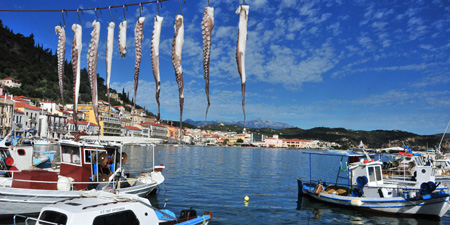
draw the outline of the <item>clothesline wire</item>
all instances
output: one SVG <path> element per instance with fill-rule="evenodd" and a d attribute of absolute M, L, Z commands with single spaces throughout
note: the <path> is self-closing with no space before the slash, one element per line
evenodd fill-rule
<path fill-rule="evenodd" d="M 33 9 L 29 10 L 9 9 L 0 9 L 0 12 L 56 12 L 67 11 L 65 12 L 71 11 L 75 12 L 78 10 L 87 11 L 91 10 L 92 11 L 104 9 L 115 8 L 132 6 L 148 4 L 160 2 L 170 1 L 168 0 L 157 0 L 159 1 L 153 0 L 155 1 L 141 2 L 139 3 L 125 4 L 113 6 L 100 7 L 88 8 L 80 9 L 82 8 L 72 9 Z"/>

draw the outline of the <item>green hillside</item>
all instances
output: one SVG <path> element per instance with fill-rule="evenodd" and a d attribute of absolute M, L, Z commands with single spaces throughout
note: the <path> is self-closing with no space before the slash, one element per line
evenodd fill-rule
<path fill-rule="evenodd" d="M 13 30 L 4 25 L 0 19 L 0 50 L 3 54 L 0 54 L 0 79 L 7 78 L 13 78 L 19 80 L 22 84 L 22 88 L 4 88 L 7 92 L 16 96 L 22 95 L 32 98 L 50 100 L 57 103 L 62 103 L 58 81 L 56 51 L 54 54 L 51 49 L 45 49 L 40 45 L 35 43 L 33 34 L 27 37 L 19 33 L 15 34 Z M 73 103 L 73 79 L 72 62 L 65 61 L 64 84 L 64 97 L 65 103 Z M 91 102 L 91 93 L 88 76 L 87 69 L 82 67 L 80 81 L 80 103 L 87 103 Z M 105 80 L 97 74 L 98 92 L 99 99 L 107 101 Z M 124 101 L 124 105 L 133 103 L 123 91 L 118 96 Z M 120 102 L 111 99 L 111 106 L 120 105 Z M 117 93 L 113 88 L 110 92 Z M 137 105 L 136 108 L 143 108 Z M 65 50 L 70 52 L 70 49 Z"/>

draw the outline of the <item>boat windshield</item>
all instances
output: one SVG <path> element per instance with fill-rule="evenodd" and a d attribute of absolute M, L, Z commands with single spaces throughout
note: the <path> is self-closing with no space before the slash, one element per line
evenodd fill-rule
<path fill-rule="evenodd" d="M 369 182 L 382 181 L 382 177 L 381 168 L 380 166 L 369 166 L 368 169 L 369 178 Z"/>
<path fill-rule="evenodd" d="M 61 162 L 66 163 L 77 164 L 81 164 L 80 159 L 80 152 L 79 147 L 75 146 L 61 146 Z"/>
<path fill-rule="evenodd" d="M 65 225 L 67 222 L 67 215 L 64 214 L 59 212 L 48 210 L 47 210 L 43 212 L 39 218 L 39 224 L 43 224 L 47 225 L 54 224 L 60 224 Z M 52 223 L 45 223 L 47 222 L 51 222 Z M 46 222 L 44 222 L 45 220 Z"/>

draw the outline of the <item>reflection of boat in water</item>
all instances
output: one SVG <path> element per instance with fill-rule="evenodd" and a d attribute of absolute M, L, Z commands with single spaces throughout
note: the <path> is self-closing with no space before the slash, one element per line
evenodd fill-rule
<path fill-rule="evenodd" d="M 341 157 L 341 165 L 347 161 L 349 165 L 347 169 L 340 168 L 337 178 L 333 182 L 326 181 L 327 185 L 321 181 L 313 180 L 312 177 L 302 179 L 298 179 L 299 194 L 303 194 L 324 202 L 335 204 L 356 209 L 367 210 L 386 213 L 410 215 L 422 215 L 434 217 L 441 217 L 447 212 L 450 207 L 450 196 L 445 191 L 448 187 L 440 187 L 434 183 L 435 179 L 432 166 L 417 166 L 417 173 L 414 181 L 398 180 L 392 179 L 384 180 L 382 174 L 382 162 L 373 160 L 366 154 L 365 156 L 358 153 L 346 152 L 326 151 L 328 152 L 305 152 L 306 154 L 315 155 L 324 155 Z"/>
<path fill-rule="evenodd" d="M 46 206 L 42 209 L 38 219 L 27 218 L 27 222 L 31 220 L 37 221 L 37 224 L 63 224 L 68 225 L 91 224 L 99 225 L 104 224 L 166 224 L 170 225 L 174 224 L 187 225 L 202 224 L 207 225 L 212 218 L 212 212 L 205 212 L 205 215 L 197 216 L 196 211 L 192 209 L 186 210 L 182 210 L 178 219 L 173 212 L 166 209 L 159 209 L 151 205 L 148 199 L 143 198 L 133 195 L 118 195 L 110 193 L 91 191 L 82 193 L 80 197 L 65 200 Z M 14 224 L 18 216 L 14 216 Z"/>
<path fill-rule="evenodd" d="M 47 170 L 24 170 L 16 172 L 11 172 L 12 176 L 0 177 L 0 215 L 6 215 L 38 213 L 43 206 L 68 198 L 78 197 L 85 190 L 94 189 L 106 191 L 114 191 L 118 193 L 133 194 L 141 196 L 145 196 L 151 192 L 157 185 L 161 184 L 164 180 L 162 173 L 163 166 L 154 166 L 153 171 L 142 173 L 135 177 L 131 177 L 122 169 L 127 160 L 127 155 L 122 152 L 122 145 L 103 145 L 84 143 L 69 141 L 60 141 L 60 152 L 61 162 L 59 171 Z"/>

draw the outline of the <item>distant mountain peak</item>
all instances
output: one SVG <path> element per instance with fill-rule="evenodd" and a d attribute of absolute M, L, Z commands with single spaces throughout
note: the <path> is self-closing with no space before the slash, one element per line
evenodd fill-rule
<path fill-rule="evenodd" d="M 260 118 L 253 120 L 247 120 L 244 125 L 244 121 L 233 121 L 227 122 L 222 120 L 210 121 L 195 121 L 191 119 L 187 119 L 183 122 L 191 124 L 195 126 L 199 126 L 214 125 L 219 124 L 232 125 L 236 125 L 248 128 L 268 128 L 277 129 L 290 128 L 294 126 L 284 123 L 280 122 L 276 122 Z"/>

